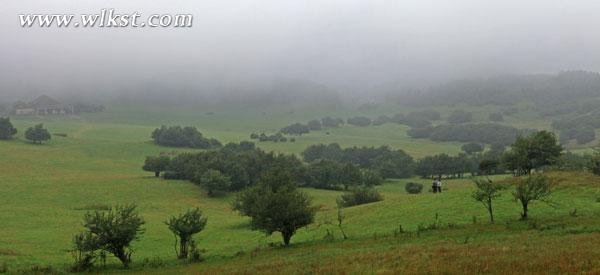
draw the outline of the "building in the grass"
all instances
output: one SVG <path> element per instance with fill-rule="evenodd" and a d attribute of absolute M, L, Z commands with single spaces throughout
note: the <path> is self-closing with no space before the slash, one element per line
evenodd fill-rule
<path fill-rule="evenodd" d="M 46 95 L 43 95 L 28 103 L 20 101 L 16 102 L 13 106 L 13 113 L 16 115 L 47 115 L 62 114 L 73 113 L 73 106 L 64 104 Z"/>

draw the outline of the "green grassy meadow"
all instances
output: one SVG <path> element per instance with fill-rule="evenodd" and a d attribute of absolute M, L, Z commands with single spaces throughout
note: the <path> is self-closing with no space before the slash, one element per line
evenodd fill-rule
<path fill-rule="evenodd" d="M 350 109 L 319 110 L 280 108 L 267 109 L 115 106 L 102 113 L 65 117 L 11 118 L 19 130 L 18 139 L 0 142 L 0 267 L 4 263 L 11 272 L 37 265 L 50 265 L 63 272 L 72 261 L 69 252 L 72 236 L 82 229 L 81 222 L 84 213 L 102 206 L 135 202 L 146 220 L 145 233 L 134 245 L 133 266 L 131 272 L 152 273 L 393 273 L 398 270 L 415 273 L 475 271 L 501 273 L 503 265 L 516 262 L 518 254 L 540 257 L 534 251 L 546 250 L 548 259 L 561 259 L 579 251 L 570 243 L 579 242 L 589 258 L 598 254 L 600 223 L 600 178 L 585 174 L 555 174 L 560 180 L 552 201 L 559 203 L 555 207 L 535 202 L 531 208 L 532 222 L 518 222 L 520 208 L 507 190 L 495 205 L 497 225 L 488 225 L 486 209 L 469 197 L 474 188 L 468 179 L 445 181 L 446 192 L 436 195 L 428 191 L 418 195 L 405 194 L 404 183 L 416 180 L 429 186 L 429 181 L 420 179 L 390 180 L 377 188 L 384 195 L 384 201 L 345 209 L 345 228 L 351 239 L 343 241 L 335 225 L 335 201 L 341 192 L 306 189 L 320 209 L 314 224 L 298 232 L 293 238 L 291 248 L 271 247 L 271 243 L 280 243 L 280 235 L 269 236 L 250 230 L 248 221 L 231 210 L 230 203 L 234 195 L 210 199 L 201 188 L 189 182 L 158 179 L 140 169 L 145 157 L 163 152 L 185 150 L 155 146 L 150 139 L 151 130 L 162 125 L 195 125 L 206 136 L 229 142 L 245 141 L 252 132 L 273 132 L 293 122 L 302 122 L 328 115 L 344 118 L 360 114 Z M 343 146 L 389 146 L 402 149 L 416 158 L 443 152 L 453 154 L 460 152 L 460 143 L 436 143 L 423 139 L 415 140 L 408 137 L 405 126 L 387 124 L 380 126 L 363 128 L 350 126 L 310 133 L 297 138 L 295 143 L 259 143 L 264 150 L 298 154 L 309 144 L 338 142 Z M 200 247 L 205 250 L 206 262 L 190 265 L 177 263 L 173 246 L 174 239 L 163 222 L 169 217 L 191 207 L 200 207 L 208 218 L 208 225 L 196 238 Z M 36 123 L 43 123 L 53 133 L 66 133 L 67 137 L 53 136 L 51 141 L 41 146 L 24 142 L 23 131 Z M 600 272 L 597 264 L 558 262 L 554 271 L 579 271 Z M 533 119 L 523 122 L 515 117 L 505 122 L 526 127 L 548 128 L 549 123 Z M 415 235 L 416 227 L 434 222 L 436 214 L 444 228 Z M 372 116 L 411 111 L 389 108 L 359 113 Z M 159 268 L 141 265 L 145 259 L 160 261 Z M 121 273 L 116 260 L 110 259 L 111 272 Z M 328 229 L 334 232 L 335 241 L 323 241 Z M 537 265 L 523 266 L 525 271 L 540 272 Z M 474 110 L 476 117 L 485 117 L 486 109 Z M 428 262 L 439 262 L 440 269 L 432 270 Z M 401 226 L 407 233 L 393 234 Z M 475 266 L 477 260 L 490 266 Z M 488 257 L 489 253 L 497 253 L 498 258 Z M 496 176 L 500 180 L 508 176 Z"/>

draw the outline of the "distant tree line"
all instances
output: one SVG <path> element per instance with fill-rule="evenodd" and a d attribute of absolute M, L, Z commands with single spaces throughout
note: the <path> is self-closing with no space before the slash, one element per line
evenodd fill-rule
<path fill-rule="evenodd" d="M 563 158 L 562 149 L 553 132 L 541 131 L 527 136 L 520 135 L 506 152 L 504 146 L 495 144 L 486 151 L 481 144 L 467 143 L 462 147 L 465 152 L 454 156 L 443 154 L 428 156 L 416 161 L 402 150 L 395 150 L 386 146 L 376 147 L 356 147 L 342 148 L 338 143 L 310 145 L 302 153 L 302 161 L 293 155 L 267 153 L 256 147 L 253 142 L 230 143 L 218 149 L 194 153 L 185 153 L 170 157 L 163 155 L 147 158 L 143 168 L 154 173 L 157 177 L 164 171 L 164 178 L 188 180 L 203 186 L 210 195 L 231 191 L 237 191 L 257 184 L 265 171 L 278 167 L 291 174 L 294 185 L 324 189 L 350 190 L 360 186 L 371 187 L 380 184 L 387 178 L 409 178 L 416 175 L 426 178 L 463 178 L 465 174 L 476 175 L 489 175 L 510 172 L 516 175 L 530 174 L 532 170 L 536 170 L 560 165 Z"/>
<path fill-rule="evenodd" d="M 217 148 L 222 145 L 219 141 L 213 138 L 206 138 L 198 131 L 196 127 L 186 126 L 188 127 L 174 126 L 170 126 L 168 127 L 163 125 L 153 131 L 151 136 L 155 144 L 164 146 L 177 147 L 183 147 L 205 149 Z"/>
<path fill-rule="evenodd" d="M 327 116 L 320 119 L 309 120 L 306 124 L 298 123 L 294 123 L 280 129 L 280 132 L 287 135 L 296 135 L 300 136 L 300 135 L 309 133 L 311 131 L 318 131 L 327 128 L 336 128 L 341 126 L 344 124 L 344 120 L 340 118 L 335 118 Z"/>
<path fill-rule="evenodd" d="M 514 142 L 519 135 L 528 135 L 536 130 L 524 129 L 520 130 L 513 127 L 491 123 L 477 123 L 475 124 L 453 124 L 443 125 L 421 128 L 413 128 L 408 131 L 408 135 L 414 138 L 428 138 L 433 141 L 440 142 L 446 142 L 450 141 L 459 142 L 472 142 L 504 145 L 508 145 Z"/>
<path fill-rule="evenodd" d="M 387 146 L 375 147 L 351 147 L 343 149 L 336 142 L 328 145 L 321 144 L 308 146 L 302 153 L 303 159 L 308 163 L 320 160 L 324 160 L 335 161 L 341 163 L 350 163 L 362 169 L 370 169 L 378 173 L 385 178 L 406 178 L 412 176 L 412 172 L 415 164 L 413 158 L 402 150 L 393 150 Z"/>
<path fill-rule="evenodd" d="M 360 166 L 356 164 L 331 160 L 324 160 L 304 163 L 294 155 L 276 154 L 272 152 L 267 153 L 256 147 L 254 143 L 245 141 L 238 144 L 230 143 L 219 149 L 195 153 L 184 153 L 171 157 L 164 155 L 147 157 L 142 170 L 152 172 L 158 177 L 162 174 L 165 179 L 173 179 L 188 180 L 203 186 L 211 196 L 225 192 L 238 191 L 257 184 L 267 171 L 276 168 L 284 170 L 292 176 L 292 183 L 298 186 L 326 189 L 347 190 L 355 186 L 367 186 L 371 187 L 382 183 L 385 176 L 398 176 L 395 168 L 389 163 L 392 157 L 382 157 L 378 169 L 371 169 L 372 166 Z M 405 158 L 411 163 L 413 159 L 406 155 L 401 155 Z M 384 176 L 379 174 L 384 171 Z"/>
<path fill-rule="evenodd" d="M 595 129 L 600 128 L 600 107 L 597 110 L 584 114 L 573 117 L 568 117 L 555 120 L 552 124 L 553 128 L 560 132 L 560 139 L 563 144 L 571 140 L 575 140 L 579 144 L 584 144 L 592 141 L 596 139 Z"/>
<path fill-rule="evenodd" d="M 253 133 L 250 135 L 250 139 L 254 140 L 258 140 L 260 142 L 268 142 L 266 141 L 275 142 L 286 142 L 290 141 L 291 142 L 295 142 L 295 138 L 294 137 L 288 138 L 284 136 L 281 132 L 277 132 L 277 133 L 269 135 L 262 133 L 261 134 Z"/>

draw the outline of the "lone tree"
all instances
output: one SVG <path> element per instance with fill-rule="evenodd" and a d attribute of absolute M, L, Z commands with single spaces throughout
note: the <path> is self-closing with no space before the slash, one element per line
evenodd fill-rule
<path fill-rule="evenodd" d="M 75 236 L 74 241 L 76 247 L 83 247 L 86 253 L 87 257 L 92 257 L 97 250 L 103 250 L 113 255 L 120 260 L 124 267 L 127 268 L 131 262 L 131 256 L 133 252 L 131 248 L 131 242 L 139 238 L 137 236 L 143 233 L 142 225 L 145 223 L 143 219 L 138 213 L 134 204 L 112 207 L 106 211 L 96 211 L 86 213 L 84 217 L 84 226 L 87 230 Z"/>
<path fill-rule="evenodd" d="M 500 184 L 492 182 L 489 178 L 484 179 L 480 178 L 474 178 L 472 179 L 475 184 L 477 189 L 473 192 L 472 197 L 477 201 L 482 203 L 486 208 L 489 214 L 491 223 L 494 223 L 493 209 L 492 204 L 493 200 L 501 195 L 500 193 L 505 187 Z"/>
<path fill-rule="evenodd" d="M 153 172 L 155 173 L 155 177 L 159 177 L 161 172 L 165 171 L 170 162 L 170 158 L 167 156 L 161 155 L 159 156 L 151 156 L 147 157 L 144 164 L 142 168 L 145 171 Z"/>
<path fill-rule="evenodd" d="M 32 127 L 28 128 L 26 132 L 25 133 L 25 138 L 35 144 L 42 144 L 43 141 L 51 140 L 51 136 L 47 129 L 44 128 L 43 124 L 39 124 Z"/>
<path fill-rule="evenodd" d="M 515 175 L 529 175 L 533 169 L 537 169 L 546 166 L 551 165 L 557 162 L 563 150 L 562 146 L 558 142 L 556 137 L 553 133 L 546 131 L 541 131 L 525 137 L 521 136 L 517 137 L 515 143 L 511 145 L 511 150 L 503 154 L 503 161 L 506 167 L 514 171 Z"/>
<path fill-rule="evenodd" d="M 552 192 L 552 186 L 550 181 L 547 177 L 542 174 L 535 173 L 523 178 L 519 178 L 516 187 L 515 191 L 513 193 L 514 198 L 521 203 L 522 207 L 521 219 L 525 221 L 528 217 L 529 204 L 534 201 L 538 200 L 547 203 L 551 204 L 549 197 Z"/>
<path fill-rule="evenodd" d="M 253 229 L 262 231 L 269 235 L 275 232 L 279 232 L 282 234 L 284 246 L 288 246 L 292 237 L 297 230 L 313 222 L 316 208 L 311 206 L 311 200 L 308 195 L 302 192 L 298 191 L 292 183 L 289 173 L 281 169 L 274 168 L 278 171 L 269 171 L 262 178 L 259 184 L 240 193 L 233 204 L 233 209 L 238 211 L 242 215 L 247 216 L 251 218 L 251 225 Z"/>
<path fill-rule="evenodd" d="M 10 118 L 6 117 L 0 117 L 0 140 L 7 140 L 12 139 L 12 138 L 16 133 L 17 135 L 17 129 L 13 127 L 12 123 L 10 122 Z"/>
<path fill-rule="evenodd" d="M 205 227 L 207 222 L 207 218 L 202 216 L 202 212 L 197 207 L 177 216 L 172 216 L 169 220 L 165 222 L 169 229 L 178 239 L 175 244 L 179 249 L 175 250 L 179 259 L 184 259 L 188 258 L 189 252 L 189 248 L 194 246 L 193 235 L 202 231 Z"/>
<path fill-rule="evenodd" d="M 209 169 L 203 173 L 197 174 L 192 181 L 198 184 L 207 190 L 208 196 L 214 196 L 221 192 L 227 191 L 231 186 L 231 178 L 228 176 L 221 173 L 219 170 Z"/>

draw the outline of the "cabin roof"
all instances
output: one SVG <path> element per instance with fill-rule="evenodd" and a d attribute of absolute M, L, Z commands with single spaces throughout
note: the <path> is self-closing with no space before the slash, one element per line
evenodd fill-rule
<path fill-rule="evenodd" d="M 40 108 L 53 107 L 62 106 L 62 104 L 58 101 L 48 96 L 44 95 L 42 95 L 31 102 L 30 101 L 29 106 L 36 108 Z"/>

